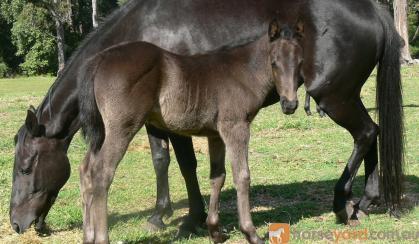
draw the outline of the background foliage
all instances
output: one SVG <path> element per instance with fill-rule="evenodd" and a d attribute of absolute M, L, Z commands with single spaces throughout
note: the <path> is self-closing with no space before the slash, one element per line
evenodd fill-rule
<path fill-rule="evenodd" d="M 53 18 L 48 10 L 39 5 L 33 3 L 48 2 L 48 0 L 1 0 L 0 5 L 0 77 L 15 75 L 56 74 L 58 65 L 57 54 L 56 31 Z M 69 57 L 83 38 L 92 30 L 91 7 L 91 0 L 63 0 L 59 3 L 67 4 L 63 11 L 67 11 L 69 19 L 64 23 L 65 35 L 65 56 Z M 419 0 L 408 0 L 409 4 L 409 14 L 408 18 L 409 26 L 409 35 L 412 40 L 419 24 Z M 128 0 L 98 0 L 98 6 L 99 18 L 102 19 L 120 5 L 124 4 Z M 418 37 L 410 43 L 412 55 L 415 59 L 419 57 L 419 37 Z M 392 0 L 378 0 L 389 5 L 391 10 Z"/>
<path fill-rule="evenodd" d="M 18 74 L 30 75 L 39 74 L 54 74 L 57 70 L 57 60 L 56 29 L 50 12 L 46 9 L 34 4 L 41 1 L 19 0 L 2 0 L 0 3 L 0 78 L 7 75 Z M 69 20 L 65 24 L 65 53 L 68 58 L 83 38 L 92 30 L 91 10 L 91 0 L 67 0 L 69 7 L 64 10 L 69 12 Z M 98 8 L 101 19 L 126 1 L 109 0 L 98 0 Z"/>

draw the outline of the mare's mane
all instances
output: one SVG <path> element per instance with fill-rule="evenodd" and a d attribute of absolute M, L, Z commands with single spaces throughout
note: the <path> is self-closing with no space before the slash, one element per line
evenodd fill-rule
<path fill-rule="evenodd" d="M 129 0 L 127 3 L 120 7 L 115 10 L 102 21 L 97 28 L 91 31 L 81 42 L 70 57 L 66 62 L 64 69 L 60 72 L 55 80 L 49 89 L 45 97 L 37 110 L 37 116 L 39 120 L 40 112 L 42 112 L 42 108 L 48 104 L 49 106 L 49 115 L 51 118 L 51 95 L 54 91 L 57 86 L 62 82 L 63 78 L 67 73 L 72 64 L 73 60 L 82 53 L 84 47 L 88 45 L 93 41 L 101 37 L 100 33 L 103 33 L 103 29 L 108 29 L 112 25 L 117 22 L 113 20 L 115 20 L 119 17 L 121 13 L 127 12 L 135 4 L 139 3 L 141 1 L 133 0 Z"/>

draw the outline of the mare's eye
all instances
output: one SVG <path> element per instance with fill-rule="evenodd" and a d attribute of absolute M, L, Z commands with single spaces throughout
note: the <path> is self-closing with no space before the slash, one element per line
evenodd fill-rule
<path fill-rule="evenodd" d="M 21 169 L 21 173 L 24 175 L 29 175 L 31 173 L 31 169 L 29 168 L 25 168 L 27 169 Z"/>
<path fill-rule="evenodd" d="M 32 156 L 29 160 L 30 163 L 29 166 L 20 169 L 21 174 L 25 175 L 29 175 L 32 171 L 31 166 L 35 164 L 38 159 L 38 153 L 36 153 L 36 154 Z"/>

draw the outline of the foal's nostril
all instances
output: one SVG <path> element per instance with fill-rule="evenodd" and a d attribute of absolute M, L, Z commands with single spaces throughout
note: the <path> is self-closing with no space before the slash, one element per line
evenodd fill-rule
<path fill-rule="evenodd" d="M 15 231 L 15 232 L 20 233 L 20 229 L 18 224 L 17 223 L 13 223 L 13 225 L 12 226 Z"/>

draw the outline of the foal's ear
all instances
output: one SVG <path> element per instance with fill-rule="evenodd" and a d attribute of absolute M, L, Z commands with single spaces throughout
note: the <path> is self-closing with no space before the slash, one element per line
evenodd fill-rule
<path fill-rule="evenodd" d="M 269 37 L 271 42 L 277 39 L 280 35 L 280 29 L 279 24 L 277 19 L 275 19 L 271 21 L 269 27 L 269 32 L 268 30 Z"/>

